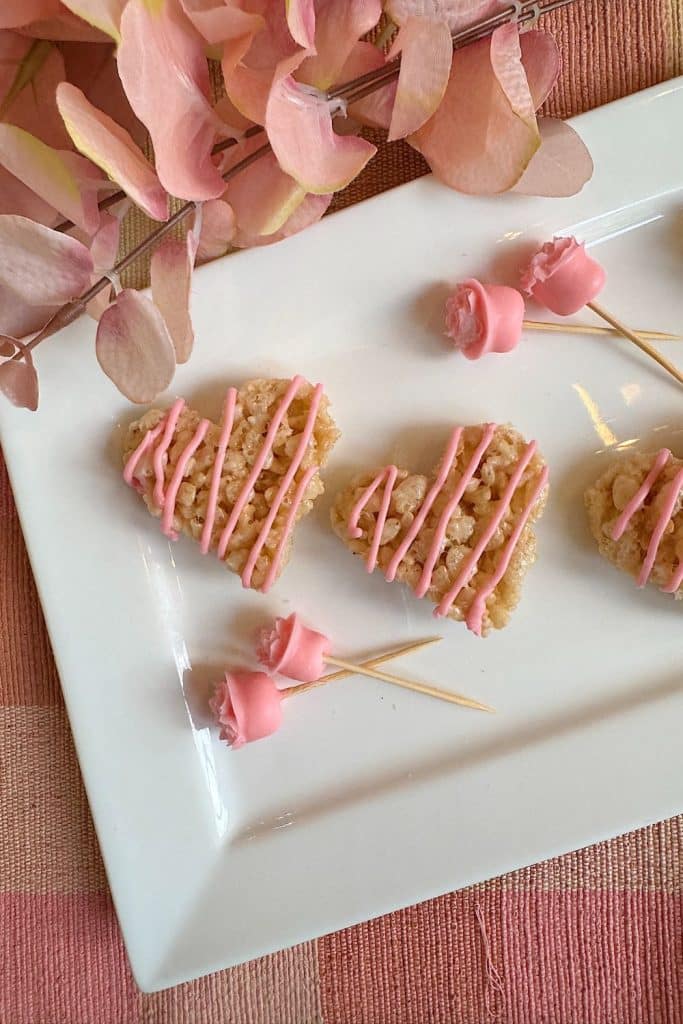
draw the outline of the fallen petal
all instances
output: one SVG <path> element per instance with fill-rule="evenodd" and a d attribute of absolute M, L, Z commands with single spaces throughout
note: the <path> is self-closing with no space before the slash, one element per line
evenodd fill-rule
<path fill-rule="evenodd" d="M 39 388 L 37 375 L 33 364 L 23 360 L 16 360 L 10 359 L 0 365 L 0 390 L 15 406 L 33 411 L 37 411 L 39 398 Z"/>
<path fill-rule="evenodd" d="M 234 212 L 229 204 L 222 200 L 209 200 L 202 205 L 202 223 L 197 254 L 197 261 L 207 261 L 225 255 L 235 235 L 236 227 L 236 221 Z"/>
<path fill-rule="evenodd" d="M 184 363 L 189 359 L 194 343 L 194 335 L 190 313 L 190 293 L 195 247 L 189 233 L 184 239 L 166 238 L 154 251 L 151 262 L 151 281 L 152 297 L 166 324 L 175 352 L 177 363 Z"/>
<path fill-rule="evenodd" d="M 542 144 L 514 189 L 514 191 L 522 194 L 540 196 L 565 197 L 577 194 L 591 177 L 593 172 L 593 161 L 587 148 L 573 128 L 565 122 L 551 118 L 538 118 Z"/>
<path fill-rule="evenodd" d="M 426 17 L 410 17 L 402 25 L 388 55 L 389 61 L 401 53 L 401 63 L 395 102 L 387 140 L 392 141 L 404 137 L 420 128 L 431 116 L 440 104 L 448 83 L 453 52 L 451 34 L 446 22 Z"/>
<path fill-rule="evenodd" d="M 0 285 L 12 293 L 18 301 L 38 306 L 61 304 L 77 296 L 87 288 L 93 269 L 93 260 L 86 246 L 65 234 L 57 232 L 19 216 L 0 216 Z M 5 333 L 16 333 L 1 329 Z"/>
<path fill-rule="evenodd" d="M 98 324 L 96 340 L 96 355 L 102 369 L 120 391 L 132 402 L 141 403 L 150 402 L 171 383 L 175 369 L 175 355 L 172 342 L 162 315 L 148 297 L 132 289 L 124 289 L 103 314 Z"/>
<path fill-rule="evenodd" d="M 337 135 L 333 129 L 329 103 L 326 99 L 298 83 L 289 72 L 283 75 L 277 71 L 266 107 L 265 127 L 273 150 L 282 169 L 297 181 L 305 191 L 317 194 L 327 194 L 343 188 L 357 176 L 376 151 L 376 147 L 360 137 Z"/>
<path fill-rule="evenodd" d="M 179 7 L 169 0 L 156 0 L 152 5 L 143 0 L 128 0 L 121 21 L 121 42 L 118 53 L 119 72 L 128 98 L 136 114 L 149 130 L 154 148 L 157 174 L 166 190 L 179 198 L 200 200 L 220 197 L 224 184 L 211 156 L 216 134 L 222 126 L 211 107 L 208 68 L 204 52 L 204 41 Z"/>
<path fill-rule="evenodd" d="M 297 78 L 322 90 L 326 90 L 339 81 L 339 76 L 351 52 L 359 39 L 375 27 L 382 13 L 381 0 L 344 0 L 343 4 L 335 0 L 317 0 L 315 7 L 315 54 L 306 59 L 297 73 Z"/>
<path fill-rule="evenodd" d="M 0 164 L 47 203 L 86 232 L 95 231 L 98 221 L 97 203 L 92 193 L 86 188 L 82 189 L 79 179 L 74 172 L 74 165 L 60 153 L 22 129 L 9 124 L 0 124 Z"/>
<path fill-rule="evenodd" d="M 153 219 L 161 221 L 168 219 L 168 197 L 153 169 L 126 130 L 120 127 L 107 115 L 93 106 L 79 89 L 68 83 L 61 83 L 57 90 L 57 103 L 67 129 L 76 147 L 103 170 L 113 180 Z"/>
<path fill-rule="evenodd" d="M 530 121 L 516 114 L 495 73 L 491 61 L 492 40 L 485 39 L 454 52 L 449 82 L 442 102 L 432 117 L 409 141 L 423 154 L 437 177 L 452 188 L 470 194 L 494 194 L 511 189 L 520 179 L 540 144 L 540 136 L 535 118 Z M 509 51 L 505 59 L 498 50 L 497 60 L 519 61 L 519 48 L 515 38 L 507 34 L 498 42 Z M 514 101 L 520 109 L 520 96 Z"/>
<path fill-rule="evenodd" d="M 300 46 L 306 49 L 314 49 L 315 41 L 316 19 L 314 0 L 285 0 L 287 23 L 292 37 Z"/>
<path fill-rule="evenodd" d="M 126 0 L 62 0 L 63 5 L 69 9 L 75 15 L 113 38 L 116 42 L 120 42 L 120 20 Z"/>

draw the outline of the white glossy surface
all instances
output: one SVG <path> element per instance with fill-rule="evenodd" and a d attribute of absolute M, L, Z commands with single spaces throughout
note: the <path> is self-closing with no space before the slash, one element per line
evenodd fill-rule
<path fill-rule="evenodd" d="M 352 209 L 279 246 L 249 252 L 206 268 L 194 280 L 194 317 L 199 341 L 190 365 L 179 370 L 173 388 L 217 416 L 224 386 L 250 376 L 300 373 L 325 382 L 343 435 L 326 476 L 328 494 L 297 534 L 295 558 L 271 596 L 254 595 L 186 541 L 170 546 L 118 472 L 116 427 L 131 411 L 96 368 L 90 320 L 39 349 L 43 396 L 36 417 L 0 405 L 2 439 L 49 626 L 101 845 L 136 978 L 144 989 L 163 987 L 673 814 L 683 807 L 681 608 L 655 591 L 642 592 L 598 557 L 586 528 L 581 492 L 620 447 L 673 445 L 683 451 L 682 390 L 627 342 L 529 334 L 515 354 L 471 364 L 449 352 L 440 335 L 444 283 L 474 274 L 515 283 L 516 268 L 531 245 L 555 233 L 575 232 L 592 244 L 610 273 L 603 303 L 635 326 L 683 329 L 683 138 L 670 128 L 683 118 L 683 86 L 680 80 L 576 120 L 596 159 L 596 176 L 580 197 L 564 201 L 462 198 L 426 178 Z M 435 632 L 430 605 L 364 571 L 327 528 L 329 497 L 357 466 L 394 459 L 423 469 L 433 463 L 452 423 L 488 419 L 509 420 L 539 442 L 551 466 L 551 503 L 538 529 L 540 554 L 510 628 L 482 642 L 447 621 L 444 643 L 402 663 L 405 671 L 472 694 L 498 707 L 496 717 L 467 712 L 366 680 L 349 680 L 292 701 L 279 735 L 232 754 L 207 727 L 201 696 L 222 665 L 247 658 L 253 627 L 265 617 L 294 608 L 334 636 L 338 654 L 362 654 Z M 633 159 L 633 138 L 648 159 Z M 683 345 L 665 347 L 683 362 Z"/>

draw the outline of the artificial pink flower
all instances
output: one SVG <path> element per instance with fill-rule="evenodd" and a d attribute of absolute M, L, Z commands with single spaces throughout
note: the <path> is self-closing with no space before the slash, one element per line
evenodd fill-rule
<path fill-rule="evenodd" d="M 524 312 L 524 301 L 517 289 L 496 285 L 486 285 L 473 278 L 458 284 L 445 303 L 445 325 L 447 334 L 468 359 L 474 360 L 489 352 L 509 352 L 517 346 L 521 337 Z"/>
<path fill-rule="evenodd" d="M 572 237 L 559 237 L 545 244 L 534 256 L 522 276 L 522 287 L 527 294 L 556 314 L 566 316 L 576 313 L 595 298 L 603 288 L 606 280 L 606 273 L 599 263 L 588 255 L 583 244 Z"/>
<path fill-rule="evenodd" d="M 224 679 L 218 683 L 209 702 L 209 706 L 220 727 L 220 738 L 236 749 L 247 743 L 269 736 L 279 729 L 282 720 L 281 693 L 270 676 L 263 673 L 240 670 L 226 672 Z"/>
<path fill-rule="evenodd" d="M 256 656 L 266 668 L 291 678 L 306 682 L 312 682 L 320 679 L 324 672 L 325 664 L 325 656 L 330 652 L 330 642 L 328 637 L 303 625 L 296 613 L 292 613 L 288 618 L 278 617 L 272 627 L 261 630 Z"/>

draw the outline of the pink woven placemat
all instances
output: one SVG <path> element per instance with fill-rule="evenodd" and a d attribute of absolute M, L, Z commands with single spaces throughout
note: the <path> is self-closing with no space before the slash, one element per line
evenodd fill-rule
<path fill-rule="evenodd" d="M 488 1020 L 524 1024 L 672 1024 L 683 1021 L 683 817 L 604 843 L 156 995 L 141 995 L 133 982 L 108 890 L 70 736 L 57 677 L 6 474 L 0 460 L 0 1024 L 483 1024 Z M 566 62 L 561 82 L 553 96 L 551 111 L 567 116 L 680 74 L 683 67 L 683 0 L 582 0 L 555 17 L 554 27 Z M 388 145 L 337 205 L 346 205 L 423 173 L 422 160 L 404 145 Z M 142 226 L 132 222 L 127 238 L 130 244 Z"/>

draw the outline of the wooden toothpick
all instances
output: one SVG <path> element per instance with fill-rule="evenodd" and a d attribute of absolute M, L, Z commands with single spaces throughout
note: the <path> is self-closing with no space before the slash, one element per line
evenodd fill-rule
<path fill-rule="evenodd" d="M 443 637 L 435 636 L 410 643 L 361 663 L 363 669 L 372 669 L 391 660 L 431 645 L 441 641 Z M 302 683 L 282 691 L 282 699 L 300 694 L 319 687 L 327 683 L 349 677 L 358 673 L 345 669 L 327 675 L 313 682 Z"/>
<path fill-rule="evenodd" d="M 672 363 L 660 354 L 657 349 L 641 336 L 626 326 L 612 314 L 595 302 L 589 302 L 586 307 L 591 309 L 596 315 L 603 319 L 620 334 L 624 336 L 652 358 L 679 382 L 683 385 L 683 373 Z"/>
<path fill-rule="evenodd" d="M 602 327 L 597 325 L 569 324 L 528 320 L 523 320 L 524 329 L 553 333 L 570 333 L 605 336 L 621 336 L 622 332 L 612 327 Z M 641 338 L 658 341 L 683 341 L 683 336 L 672 333 L 638 329 L 635 333 Z"/>
<path fill-rule="evenodd" d="M 365 675 L 385 682 L 468 708 L 489 712 L 496 711 L 492 707 L 462 695 L 441 689 L 422 683 L 406 679 L 374 669 L 354 664 L 326 654 L 325 661 L 330 664 L 355 674 Z"/>

